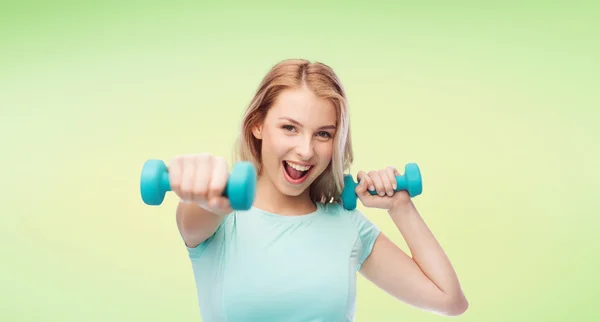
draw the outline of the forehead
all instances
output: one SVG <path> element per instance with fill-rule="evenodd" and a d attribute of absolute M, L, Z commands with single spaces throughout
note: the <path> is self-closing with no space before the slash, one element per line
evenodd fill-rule
<path fill-rule="evenodd" d="M 304 88 L 298 89 L 289 89 L 281 92 L 275 101 L 269 112 L 274 118 L 285 117 L 290 117 L 302 123 L 321 123 L 325 122 L 335 124 L 336 118 L 336 112 L 335 107 L 331 101 L 319 97 L 313 93 L 310 89 Z"/>

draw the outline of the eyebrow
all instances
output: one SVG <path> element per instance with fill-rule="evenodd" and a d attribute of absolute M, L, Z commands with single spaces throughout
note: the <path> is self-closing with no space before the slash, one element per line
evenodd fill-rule
<path fill-rule="evenodd" d="M 278 119 L 285 120 L 286 120 L 292 123 L 301 127 L 303 126 L 301 123 L 293 119 L 286 117 L 281 117 Z M 319 130 L 327 129 L 331 129 L 335 130 L 336 128 L 336 126 L 334 125 L 326 125 L 321 127 L 320 126 Z"/>

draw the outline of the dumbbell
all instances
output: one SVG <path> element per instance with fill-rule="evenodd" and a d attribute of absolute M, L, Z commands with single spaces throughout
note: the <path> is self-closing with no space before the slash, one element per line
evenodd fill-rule
<path fill-rule="evenodd" d="M 256 189 L 257 174 L 253 164 L 249 162 L 237 162 L 233 167 L 224 190 L 223 196 L 229 199 L 231 207 L 236 210 L 246 210 L 250 209 L 254 201 Z M 165 196 L 166 192 L 171 191 L 170 181 L 166 164 L 160 160 L 150 159 L 144 163 L 141 174 L 140 187 L 141 197 L 145 204 L 156 206 L 162 204 Z"/>
<path fill-rule="evenodd" d="M 403 190 L 407 191 L 410 197 L 414 197 L 420 195 L 422 192 L 422 180 L 421 173 L 417 164 L 413 163 L 405 164 L 405 171 L 404 175 L 396 176 L 397 188 L 393 191 L 399 191 Z M 344 176 L 344 188 L 341 195 L 342 202 L 345 209 L 352 210 L 356 208 L 357 204 L 357 196 L 355 192 L 357 184 L 354 180 L 351 175 L 348 174 Z M 372 195 L 376 195 L 377 191 L 367 191 Z"/>

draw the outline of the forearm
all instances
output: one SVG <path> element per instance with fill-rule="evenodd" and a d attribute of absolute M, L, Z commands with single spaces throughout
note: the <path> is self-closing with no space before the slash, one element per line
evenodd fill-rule
<path fill-rule="evenodd" d="M 405 240 L 410 251 L 413 259 L 427 277 L 444 293 L 453 297 L 458 296 L 463 297 L 462 292 L 457 275 L 448 258 L 440 245 L 426 224 L 416 208 L 412 202 L 408 204 L 392 208 L 388 212 L 396 226 L 399 230 Z"/>
<path fill-rule="evenodd" d="M 186 245 L 189 247 L 195 247 L 214 234 L 214 233 L 222 221 L 224 216 L 217 215 L 210 212 L 193 203 L 185 203 L 181 202 L 177 207 L 176 214 L 176 219 L 178 228 Z"/>

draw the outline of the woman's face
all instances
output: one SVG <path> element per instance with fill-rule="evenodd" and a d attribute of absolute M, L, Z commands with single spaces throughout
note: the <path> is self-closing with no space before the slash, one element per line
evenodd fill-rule
<path fill-rule="evenodd" d="M 282 91 L 268 112 L 263 124 L 253 130 L 254 137 L 262 140 L 262 156 L 263 172 L 260 176 L 266 176 L 281 193 L 290 196 L 297 196 L 303 193 L 310 185 L 327 167 L 331 161 L 334 147 L 333 140 L 336 129 L 337 117 L 335 107 L 330 101 L 317 97 L 310 89 L 304 87 L 297 89 Z"/>

